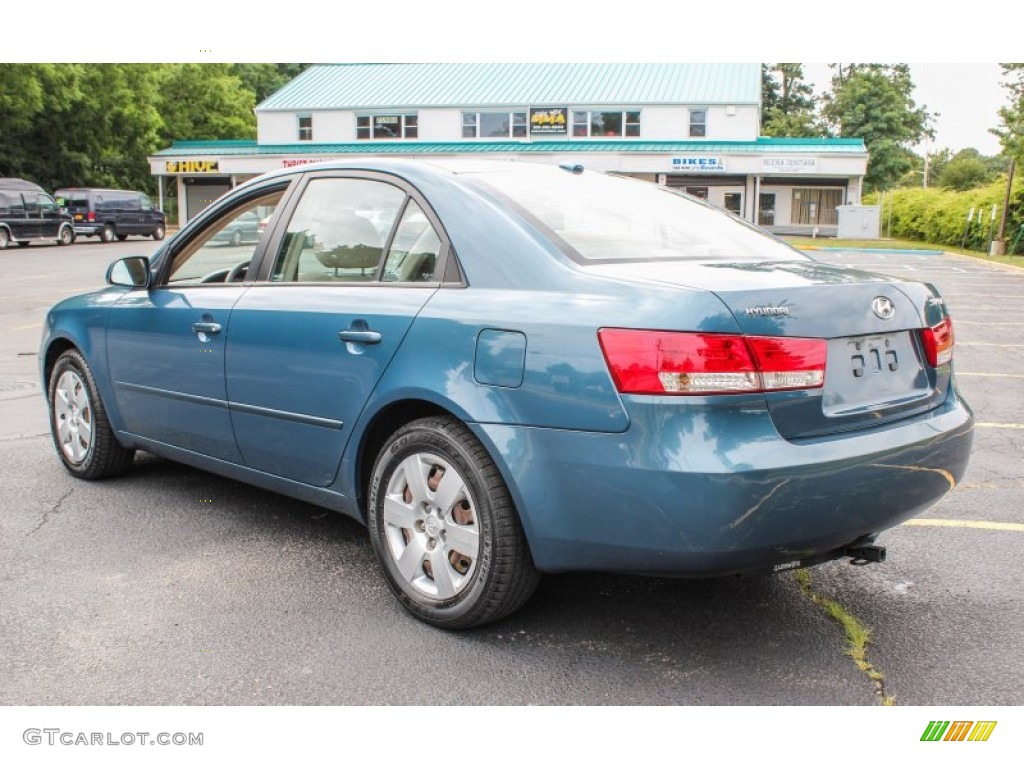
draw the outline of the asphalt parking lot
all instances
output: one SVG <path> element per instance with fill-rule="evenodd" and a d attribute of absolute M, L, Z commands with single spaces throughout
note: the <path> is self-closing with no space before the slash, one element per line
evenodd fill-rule
<path fill-rule="evenodd" d="M 1020 560 L 1024 539 L 1024 339 L 1024 270 L 951 255 L 816 251 L 815 259 L 932 281 L 943 292 L 955 322 L 957 379 L 978 420 L 972 464 L 964 481 L 924 518 L 882 534 L 889 562 L 864 568 L 834 562 L 805 572 L 764 578 L 688 581 L 600 575 L 548 576 L 527 607 L 501 623 L 463 634 L 442 633 L 413 620 L 398 607 L 377 572 L 365 532 L 357 523 L 311 506 L 145 455 L 126 478 L 93 484 L 72 480 L 54 455 L 35 366 L 44 312 L 59 298 L 101 285 L 107 264 L 122 255 L 152 253 L 156 243 L 134 238 L 124 243 L 81 242 L 68 248 L 36 247 L 0 250 L 0 485 L 0 705 L 502 704 L 1017 705 L 1024 703 L 1024 617 Z M 827 613 L 828 604 L 871 633 L 859 665 L 848 653 L 847 631 Z"/>

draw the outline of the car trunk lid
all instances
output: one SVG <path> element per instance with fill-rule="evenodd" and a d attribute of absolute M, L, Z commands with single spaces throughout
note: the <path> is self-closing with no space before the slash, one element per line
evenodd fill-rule
<path fill-rule="evenodd" d="M 945 306 L 933 286 L 805 261 L 764 263 L 660 263 L 655 261 L 596 265 L 586 270 L 612 277 L 707 290 L 715 294 L 730 311 L 744 337 L 804 338 L 825 339 L 827 359 L 822 387 L 765 392 L 764 396 L 776 427 L 784 438 L 801 439 L 874 426 L 931 410 L 945 399 L 950 379 L 949 362 L 931 365 L 925 343 L 926 330 L 947 321 Z"/>

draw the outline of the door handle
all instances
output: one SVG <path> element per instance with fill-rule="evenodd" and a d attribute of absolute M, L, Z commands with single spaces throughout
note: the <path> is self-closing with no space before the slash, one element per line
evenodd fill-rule
<path fill-rule="evenodd" d="M 197 333 L 216 334 L 220 332 L 222 327 L 219 323 L 211 322 L 194 322 L 191 327 L 193 331 Z"/>
<path fill-rule="evenodd" d="M 339 340 L 346 342 L 352 342 L 366 344 L 377 344 L 381 342 L 382 336 L 379 332 L 371 330 L 350 330 L 339 331 L 338 336 Z"/>

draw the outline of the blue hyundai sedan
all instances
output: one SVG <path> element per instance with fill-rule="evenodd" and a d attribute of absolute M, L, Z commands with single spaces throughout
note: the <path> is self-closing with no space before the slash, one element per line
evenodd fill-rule
<path fill-rule="evenodd" d="M 266 175 L 235 188 L 167 242 L 152 259 L 131 256 L 110 266 L 107 288 L 58 303 L 47 316 L 40 357 L 57 454 L 69 472 L 87 481 L 124 473 L 139 449 L 342 512 L 365 523 L 384 578 L 404 608 L 424 621 L 452 630 L 503 618 L 528 600 L 542 572 L 604 571 L 696 577 L 781 571 L 846 557 L 858 563 L 885 559 L 877 535 L 942 499 L 965 473 L 973 434 L 973 416 L 954 386 L 952 323 L 944 303 L 932 285 L 826 266 L 717 208 L 653 184 L 564 165 L 375 161 L 312 165 Z M 222 234 L 241 220 L 267 221 L 257 242 L 225 249 Z"/>

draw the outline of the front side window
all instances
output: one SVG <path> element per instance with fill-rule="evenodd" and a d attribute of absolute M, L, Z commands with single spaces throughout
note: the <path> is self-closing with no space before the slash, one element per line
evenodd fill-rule
<path fill-rule="evenodd" d="M 407 196 L 401 189 L 386 183 L 372 180 L 348 178 L 318 178 L 309 182 L 288 225 L 276 258 L 271 280 L 278 282 L 366 282 L 375 280 L 387 240 Z"/>
<path fill-rule="evenodd" d="M 361 115 L 356 117 L 356 131 L 357 139 L 364 140 L 413 139 L 418 138 L 418 119 L 416 114 L 394 114 L 390 115 Z"/>
<path fill-rule="evenodd" d="M 706 127 L 707 111 L 704 109 L 691 109 L 689 113 L 689 137 L 706 137 Z"/>
<path fill-rule="evenodd" d="M 218 283 L 243 279 L 249 262 L 253 255 L 269 220 L 281 199 L 283 192 L 278 191 L 248 202 L 234 209 L 210 224 L 174 256 L 167 283 L 173 286 Z"/>
<path fill-rule="evenodd" d="M 573 137 L 640 137 L 640 111 L 617 111 L 573 110 Z"/>
<path fill-rule="evenodd" d="M 312 141 L 313 137 L 313 119 L 311 115 L 300 115 L 298 118 L 298 141 Z"/>
<path fill-rule="evenodd" d="M 463 112 L 462 129 L 462 138 L 516 138 L 527 137 L 527 112 Z"/>

